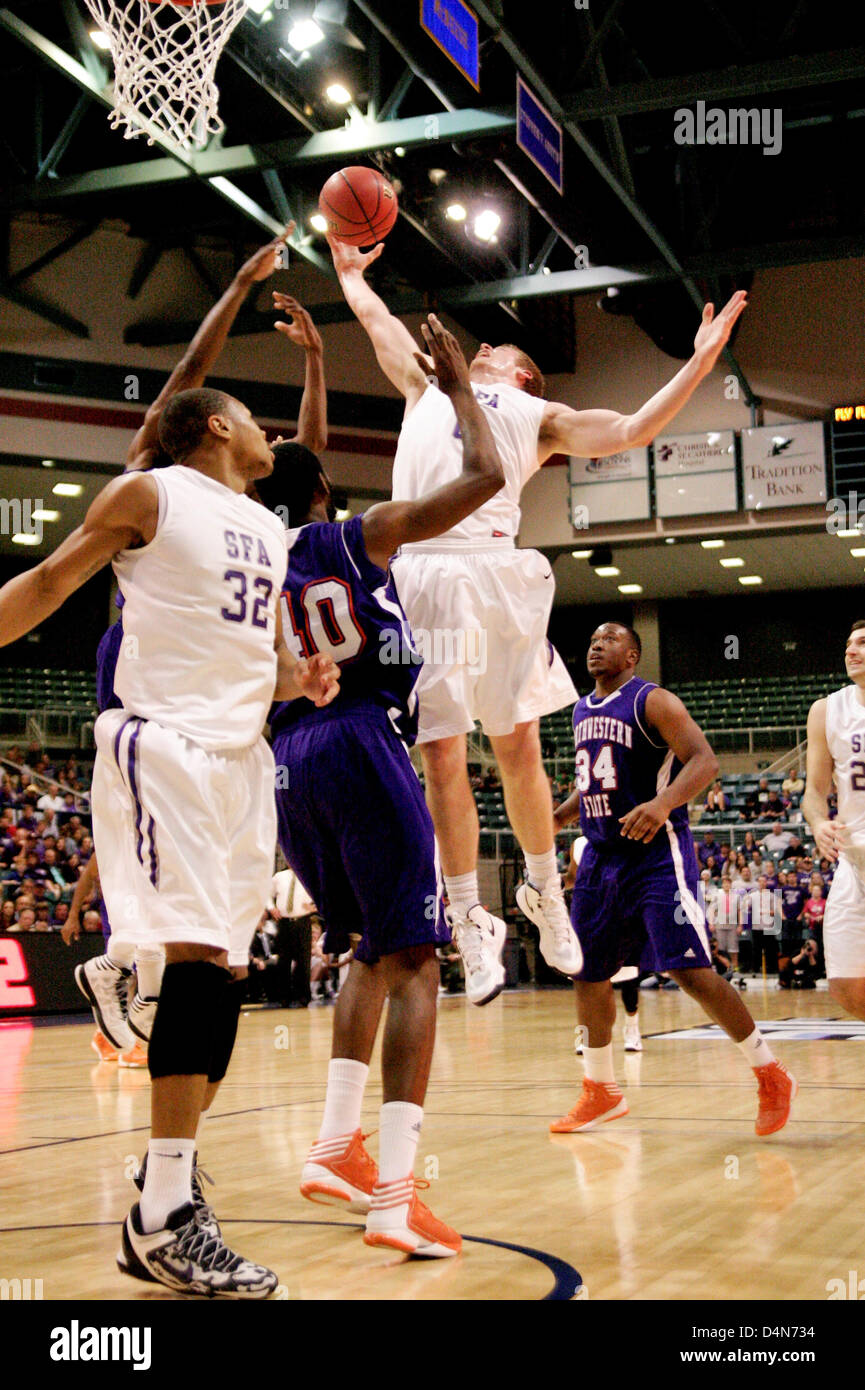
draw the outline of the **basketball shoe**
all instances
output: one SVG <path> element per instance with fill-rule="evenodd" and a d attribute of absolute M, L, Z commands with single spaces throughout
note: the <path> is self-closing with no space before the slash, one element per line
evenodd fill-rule
<path fill-rule="evenodd" d="M 141 1069 L 147 1067 L 147 1052 L 142 1043 L 136 1040 L 131 1048 L 119 1054 L 119 1066 L 125 1068 Z"/>
<path fill-rule="evenodd" d="M 754 1069 L 758 1082 L 759 1109 L 754 1128 L 758 1136 L 766 1136 L 783 1128 L 788 1121 L 791 1107 L 798 1091 L 798 1082 L 778 1060 L 762 1066 Z"/>
<path fill-rule="evenodd" d="M 642 1042 L 639 1024 L 626 1022 L 623 1029 L 624 1045 L 625 1052 L 642 1052 Z"/>
<path fill-rule="evenodd" d="M 139 1206 L 136 1202 L 123 1225 L 121 1250 L 116 1263 L 122 1272 L 144 1281 L 159 1283 L 177 1292 L 209 1297 L 264 1299 L 276 1291 L 279 1280 L 274 1272 L 245 1259 L 226 1246 L 220 1235 L 204 1222 L 191 1202 L 171 1213 L 163 1230 L 145 1234 L 141 1227 Z"/>
<path fill-rule="evenodd" d="M 79 988 L 91 1005 L 98 1027 L 112 1045 L 120 1051 L 127 1051 L 133 1047 L 135 1040 L 127 1019 L 127 986 L 131 971 L 116 965 L 104 954 L 75 967 L 74 976 Z"/>
<path fill-rule="evenodd" d="M 101 1031 L 97 1029 L 92 1038 L 90 1044 L 91 1048 L 97 1053 L 100 1061 L 111 1062 L 115 1062 L 119 1060 L 119 1050 L 112 1045 Z"/>
<path fill-rule="evenodd" d="M 555 876 L 541 892 L 527 880 L 516 889 L 516 901 L 521 911 L 539 929 L 541 954 L 548 965 L 568 976 L 577 975 L 583 968 L 583 957 L 581 947 L 570 922 L 559 877 Z"/>
<path fill-rule="evenodd" d="M 210 1185 L 214 1185 L 213 1180 L 207 1172 L 198 1166 L 198 1154 L 196 1149 L 193 1155 L 193 1161 L 191 1178 L 192 1203 L 201 1225 L 211 1230 L 216 1237 L 221 1237 L 221 1231 L 213 1208 L 206 1200 L 200 1179 L 204 1178 Z M 141 1166 L 133 1176 L 133 1180 L 139 1192 L 143 1192 L 145 1182 L 147 1165 L 147 1154 L 145 1153 Z M 120 1264 L 122 1251 L 118 1258 Z"/>
<path fill-rule="evenodd" d="M 127 1020 L 130 1028 L 137 1038 L 144 1042 L 149 1042 L 158 1002 L 158 998 L 150 998 L 142 996 L 136 991 L 128 1007 Z"/>
<path fill-rule="evenodd" d="M 505 973 L 502 956 L 507 929 L 503 920 L 493 916 L 479 904 L 474 906 L 464 915 L 449 906 L 444 912 L 465 969 L 466 994 L 470 1002 L 479 1006 L 489 1003 L 502 991 L 505 981 Z"/>
<path fill-rule="evenodd" d="M 605 1122 L 627 1115 L 629 1108 L 618 1083 L 600 1083 L 584 1078 L 581 1093 L 577 1103 L 567 1115 L 549 1124 L 552 1133 L 569 1133 L 594 1129 Z"/>
<path fill-rule="evenodd" d="M 342 1207 L 346 1210 L 365 1215 L 370 1211 L 373 1191 L 378 1179 L 377 1165 L 365 1148 L 363 1135 L 359 1129 L 350 1134 L 316 1142 L 311 1147 L 302 1171 L 300 1189 L 301 1195 L 314 1202 Z"/>
<path fill-rule="evenodd" d="M 436 1258 L 445 1258 L 460 1254 L 463 1241 L 458 1233 L 437 1219 L 417 1197 L 417 1188 L 430 1186 L 425 1180 L 417 1180 L 411 1174 L 405 1179 L 383 1184 L 376 1183 L 363 1239 L 370 1246 L 387 1246 L 413 1255 Z"/>

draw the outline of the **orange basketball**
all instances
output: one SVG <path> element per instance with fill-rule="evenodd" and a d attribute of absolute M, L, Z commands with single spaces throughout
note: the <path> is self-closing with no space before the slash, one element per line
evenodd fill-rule
<path fill-rule="evenodd" d="M 394 189 L 378 170 L 364 166 L 354 166 L 342 169 L 330 177 L 322 188 L 319 198 L 319 209 L 328 222 L 329 233 L 339 240 L 355 246 L 370 246 L 383 239 L 393 227 L 398 213 L 398 204 Z"/>

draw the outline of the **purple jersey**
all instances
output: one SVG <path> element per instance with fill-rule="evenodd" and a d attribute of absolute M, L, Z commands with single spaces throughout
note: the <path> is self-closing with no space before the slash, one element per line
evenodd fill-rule
<path fill-rule="evenodd" d="M 657 853 L 669 853 L 668 837 L 661 829 L 649 844 L 622 838 L 620 819 L 637 805 L 651 800 L 674 780 L 682 765 L 645 718 L 646 698 L 657 685 L 634 676 L 608 697 L 584 696 L 578 701 L 573 714 L 576 754 L 576 785 L 580 795 L 580 831 L 597 850 L 654 858 Z M 680 839 L 689 826 L 687 804 L 672 810 L 667 823 Z"/>
<path fill-rule="evenodd" d="M 402 739 L 410 746 L 417 734 L 417 699 L 415 688 L 421 662 L 392 579 L 369 559 L 364 545 L 362 515 L 343 523 L 310 523 L 288 533 L 288 569 L 281 600 L 283 635 L 290 649 L 298 659 L 323 651 L 340 667 L 340 691 L 331 708 L 337 712 L 368 703 L 384 709 Z M 270 722 L 273 737 L 298 720 L 318 713 L 307 699 L 296 699 L 273 707 Z"/>

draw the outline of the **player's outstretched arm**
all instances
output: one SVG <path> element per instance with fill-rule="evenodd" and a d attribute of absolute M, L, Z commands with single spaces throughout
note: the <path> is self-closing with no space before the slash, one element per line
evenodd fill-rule
<path fill-rule="evenodd" d="M 716 317 L 711 302 L 704 307 L 701 324 L 696 336 L 694 355 L 667 384 L 632 415 L 603 410 L 576 411 L 560 403 L 550 402 L 545 408 L 539 433 L 539 460 L 541 464 L 554 453 L 564 453 L 584 457 L 601 457 L 623 450 L 649 444 L 683 407 L 703 378 L 711 372 L 737 321 L 747 306 L 747 294 L 739 290 Z"/>
<path fill-rule="evenodd" d="M 823 698 L 814 702 L 809 711 L 807 723 L 807 743 L 806 786 L 801 805 L 802 812 L 814 835 L 819 854 L 835 862 L 843 846 L 843 824 L 837 819 L 830 819 L 828 801 L 833 785 L 834 764 L 826 736 L 826 716 L 827 700 Z"/>
<path fill-rule="evenodd" d="M 290 223 L 283 234 L 253 254 L 238 271 L 227 291 L 208 313 L 188 347 L 144 417 L 144 422 L 134 438 L 127 455 L 125 471 L 136 471 L 150 468 L 159 451 L 158 426 L 161 415 L 169 400 L 181 391 L 201 387 L 224 345 L 236 317 L 254 284 L 269 277 L 278 266 L 286 241 L 294 227 Z"/>
<path fill-rule="evenodd" d="M 645 713 L 647 721 L 683 765 L 677 776 L 666 790 L 648 802 L 637 805 L 621 819 L 621 836 L 649 843 L 675 808 L 685 804 L 706 788 L 716 775 L 719 767 L 718 760 L 702 731 L 692 718 L 680 699 L 667 690 L 655 687 L 646 698 Z"/>
<path fill-rule="evenodd" d="M 276 321 L 275 329 L 302 348 L 305 354 L 305 383 L 298 418 L 298 428 L 293 440 L 318 454 L 326 448 L 328 436 L 326 387 L 324 373 L 322 340 L 308 312 L 291 296 L 273 291 L 274 309 L 287 316 L 287 320 Z"/>
<path fill-rule="evenodd" d="M 368 334 L 383 372 L 406 399 L 407 410 L 411 408 L 427 388 L 427 377 L 433 370 L 419 355 L 413 338 L 403 323 L 389 312 L 385 304 L 364 279 L 365 271 L 382 253 L 385 244 L 380 243 L 367 253 L 328 236 L 336 272 L 347 303 Z"/>
<path fill-rule="evenodd" d="M 489 425 L 471 389 L 466 361 L 455 337 L 431 313 L 422 331 L 432 358 L 440 389 L 449 396 L 454 406 L 463 446 L 463 470 L 457 478 L 416 500 L 382 503 L 370 508 L 363 516 L 364 542 L 370 559 L 384 569 L 401 544 L 428 539 L 441 534 L 469 515 L 498 492 L 505 481 L 499 457 Z"/>
<path fill-rule="evenodd" d="M 158 517 L 158 496 L 155 480 L 146 474 L 135 474 L 114 478 L 99 494 L 90 507 L 82 525 L 70 534 L 51 555 L 39 564 L 12 579 L 0 589 L 0 647 L 13 642 L 38 626 L 62 605 L 66 598 L 94 575 L 120 551 L 150 541 L 155 535 Z"/>

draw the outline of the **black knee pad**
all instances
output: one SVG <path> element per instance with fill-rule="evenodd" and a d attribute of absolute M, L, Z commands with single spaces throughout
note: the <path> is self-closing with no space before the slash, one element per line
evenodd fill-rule
<path fill-rule="evenodd" d="M 245 993 L 247 981 L 232 979 L 227 985 L 220 1000 L 217 1027 L 215 1031 L 207 1080 L 211 1083 L 220 1082 L 225 1076 L 235 1044 L 241 1006 Z"/>
<path fill-rule="evenodd" d="M 148 1052 L 149 1071 L 152 1079 L 175 1075 L 209 1075 L 214 1047 L 222 1011 L 222 1001 L 230 976 L 224 968 L 208 961 L 193 961 L 166 964 Z"/>

